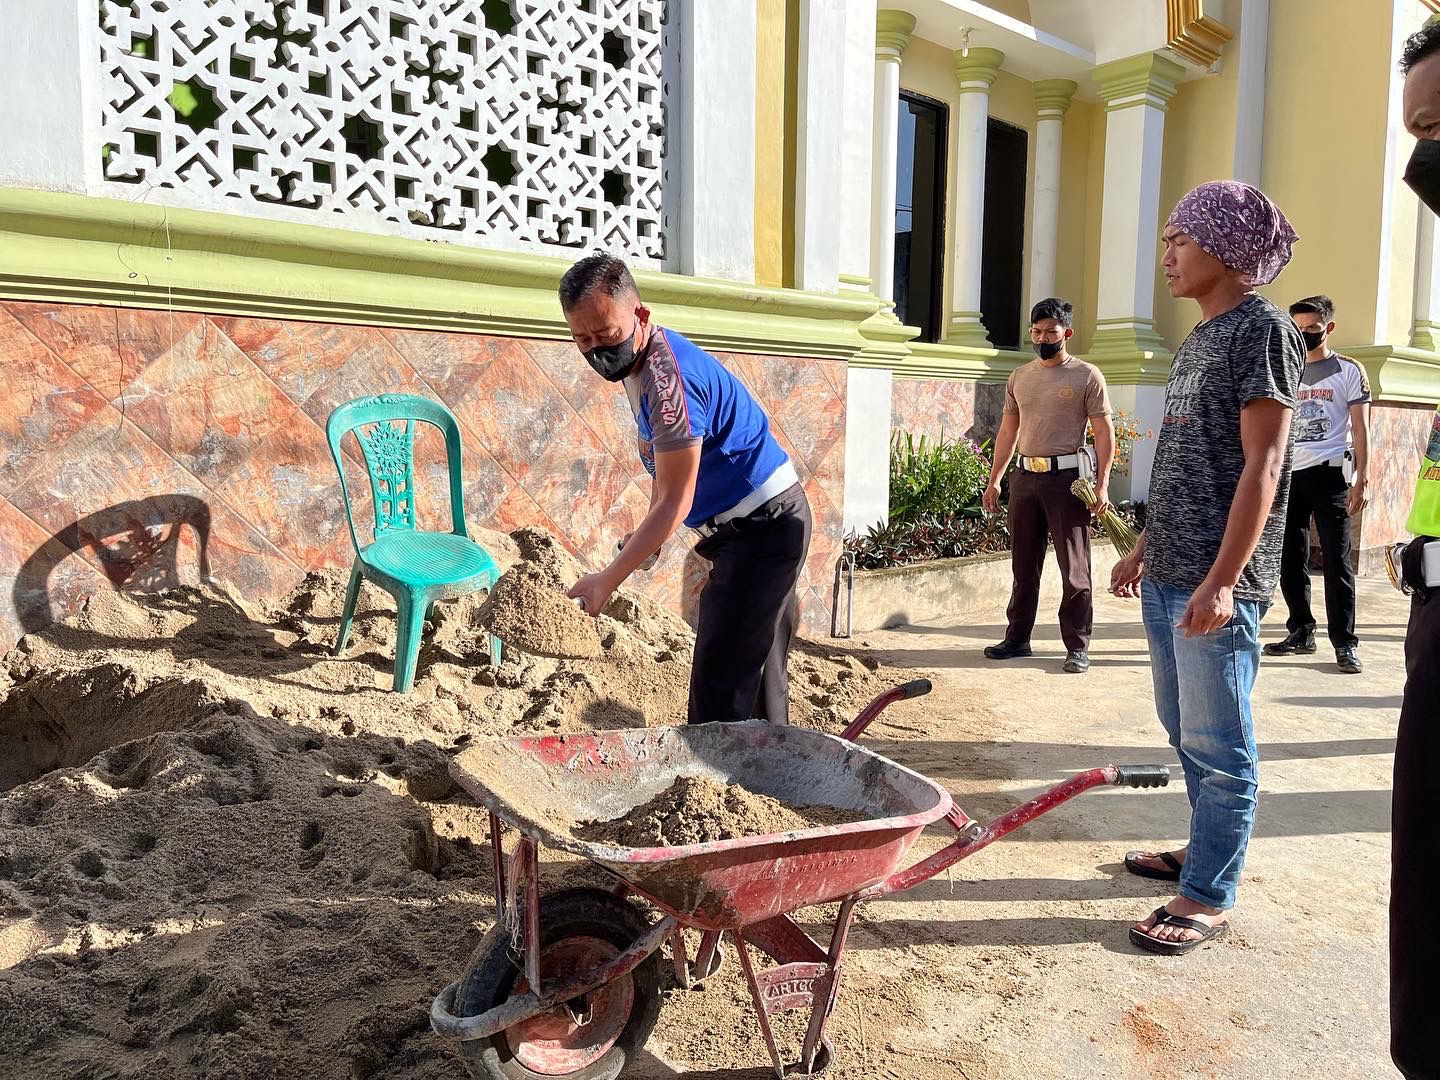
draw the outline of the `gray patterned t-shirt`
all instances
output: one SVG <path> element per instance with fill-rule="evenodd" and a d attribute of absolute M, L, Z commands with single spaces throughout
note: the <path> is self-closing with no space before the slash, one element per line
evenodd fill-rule
<path fill-rule="evenodd" d="M 1151 474 L 1146 530 L 1145 575 L 1160 584 L 1191 590 L 1202 584 L 1218 555 L 1232 501 L 1245 463 L 1240 436 L 1240 411 L 1247 402 L 1269 397 L 1294 409 L 1305 356 L 1303 341 L 1290 317 L 1265 298 L 1253 293 L 1231 310 L 1195 327 L 1177 352 L 1165 390 L 1165 411 Z M 1274 501 L 1255 552 L 1233 590 L 1236 598 L 1269 602 L 1278 581 L 1291 466 L 1289 445 Z"/>

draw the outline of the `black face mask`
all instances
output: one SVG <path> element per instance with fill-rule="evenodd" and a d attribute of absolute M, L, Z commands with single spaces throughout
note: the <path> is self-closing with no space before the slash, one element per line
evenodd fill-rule
<path fill-rule="evenodd" d="M 611 382 L 620 382 L 635 365 L 634 337 L 639 324 L 626 339 L 613 345 L 597 346 L 583 353 L 590 366 L 604 379 Z"/>
<path fill-rule="evenodd" d="M 1059 355 L 1065 345 L 1063 341 L 1052 343 L 1044 342 L 1036 343 L 1032 343 L 1032 347 L 1039 358 L 1047 361 L 1054 358 Z"/>
<path fill-rule="evenodd" d="M 1325 340 L 1326 335 L 1324 331 L 1302 331 L 1302 335 L 1307 351 L 1313 351 L 1321 347 Z"/>
<path fill-rule="evenodd" d="M 1404 175 L 1405 182 L 1431 212 L 1440 215 L 1440 140 L 1422 139 L 1417 141 Z"/>

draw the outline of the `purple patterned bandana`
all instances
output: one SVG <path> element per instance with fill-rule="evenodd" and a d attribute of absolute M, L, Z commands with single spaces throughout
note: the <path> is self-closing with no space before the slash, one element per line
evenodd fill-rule
<path fill-rule="evenodd" d="M 1269 197 L 1253 186 L 1237 181 L 1210 181 L 1193 189 L 1180 200 L 1166 222 L 1166 228 L 1175 227 L 1195 240 L 1203 250 L 1220 260 L 1227 268 L 1244 272 L 1246 285 L 1256 286 L 1270 283 L 1291 259 L 1293 245 L 1299 238 L 1284 215 Z"/>

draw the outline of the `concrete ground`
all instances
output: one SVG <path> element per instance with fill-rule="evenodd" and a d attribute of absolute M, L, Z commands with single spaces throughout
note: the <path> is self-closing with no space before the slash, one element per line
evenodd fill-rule
<path fill-rule="evenodd" d="M 1136 952 L 1125 929 L 1169 896 L 1164 885 L 1130 876 L 1120 865 L 1125 850 L 1183 840 L 1189 813 L 1181 784 L 1162 791 L 1101 790 L 1087 794 L 907 894 L 863 907 L 835 1020 L 838 1076 L 950 1076 L 999 1080 L 1086 1077 L 1372 1078 L 1394 1076 L 1387 1049 L 1386 952 L 1391 768 L 1402 684 L 1407 601 L 1382 581 L 1361 582 L 1362 676 L 1339 675 L 1327 644 L 1312 658 L 1264 661 L 1255 697 L 1262 789 L 1255 833 L 1229 937 L 1182 958 L 1163 958 Z M 1083 677 L 1060 673 L 1063 650 L 1053 623 L 1036 628 L 1037 658 L 995 665 L 980 650 L 1003 636 L 1003 625 L 920 626 L 867 634 L 862 640 L 884 660 L 934 674 L 934 695 L 893 707 L 867 740 L 877 749 L 947 784 L 972 817 L 991 818 L 1077 769 L 1109 763 L 1175 762 L 1155 716 L 1139 605 L 1104 595 L 1097 603 L 1093 669 Z M 707 1068 L 665 1052 L 665 1010 L 640 1076 L 761 1077 L 769 1070 Z M 1265 640 L 1283 636 L 1284 607 L 1278 603 L 1265 623 Z M 879 996 L 881 986 L 905 990 L 899 1009 Z M 917 850 L 938 849 L 946 837 L 932 829 Z M 824 932 L 819 914 L 805 921 L 813 933 Z"/>

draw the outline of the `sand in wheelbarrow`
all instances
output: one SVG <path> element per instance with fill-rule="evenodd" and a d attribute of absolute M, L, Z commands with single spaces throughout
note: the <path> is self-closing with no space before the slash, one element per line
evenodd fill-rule
<path fill-rule="evenodd" d="M 576 833 L 581 839 L 633 848 L 688 845 L 842 824 L 865 819 L 864 812 L 819 805 L 792 804 L 733 785 L 727 785 L 708 778 L 680 777 L 666 790 L 620 818 L 608 821 L 583 823 Z"/>

